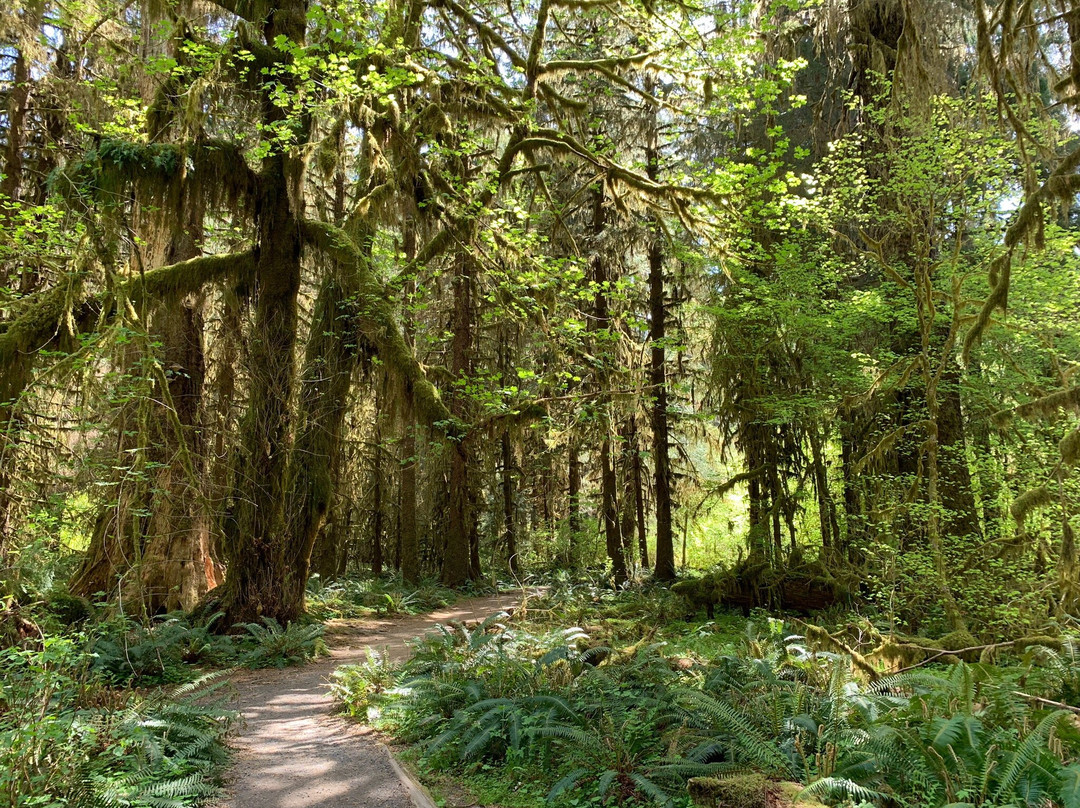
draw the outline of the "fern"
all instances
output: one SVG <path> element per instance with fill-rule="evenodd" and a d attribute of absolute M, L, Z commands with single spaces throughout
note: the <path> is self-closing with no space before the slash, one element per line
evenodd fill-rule
<path fill-rule="evenodd" d="M 1070 712 L 1059 710 L 1046 716 L 1027 736 L 1011 755 L 994 793 L 994 801 L 1002 802 L 1012 795 L 1021 776 L 1027 769 L 1036 764 L 1042 748 L 1046 745 L 1051 733 L 1062 721 L 1070 716 Z"/>

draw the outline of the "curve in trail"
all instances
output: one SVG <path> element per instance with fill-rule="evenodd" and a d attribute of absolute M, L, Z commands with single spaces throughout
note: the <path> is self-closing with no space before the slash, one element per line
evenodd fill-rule
<path fill-rule="evenodd" d="M 298 668 L 246 672 L 233 678 L 242 720 L 232 742 L 237 752 L 226 779 L 226 796 L 217 806 L 224 808 L 416 808 L 419 800 L 384 746 L 362 725 L 338 714 L 326 684 L 331 673 L 338 665 L 364 660 L 369 647 L 386 651 L 393 659 L 406 656 L 408 641 L 425 633 L 437 623 L 481 620 L 496 612 L 518 608 L 524 592 L 466 600 L 446 609 L 421 616 L 372 620 L 335 620 L 327 624 L 326 638 L 332 656 Z"/>

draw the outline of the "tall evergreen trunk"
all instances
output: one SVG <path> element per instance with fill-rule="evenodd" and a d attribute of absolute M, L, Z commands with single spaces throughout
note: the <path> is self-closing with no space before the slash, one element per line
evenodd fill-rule
<path fill-rule="evenodd" d="M 649 267 L 650 353 L 649 378 L 652 398 L 651 425 L 653 439 L 654 481 L 654 502 L 656 523 L 654 575 L 659 580 L 670 580 L 676 577 L 673 541 L 671 479 L 669 450 L 670 440 L 665 340 L 667 315 L 665 302 L 664 265 L 660 226 L 654 215 L 649 225 L 648 263 Z M 656 115 L 655 108 L 651 115 L 650 141 L 646 150 L 647 173 L 651 180 L 657 181 L 659 176 L 659 151 L 657 141 Z"/>
<path fill-rule="evenodd" d="M 944 512 L 943 528 L 946 535 L 968 546 L 974 541 L 981 540 L 982 534 L 967 456 L 966 425 L 961 403 L 961 369 L 953 357 L 945 357 L 946 366 L 940 381 L 940 406 L 938 418 L 940 485 L 941 504 Z"/>
<path fill-rule="evenodd" d="M 571 442 L 568 448 L 568 506 L 567 513 L 568 539 L 566 563 L 569 569 L 576 569 L 581 561 L 581 555 L 578 551 L 582 528 L 581 514 L 582 473 L 579 450 L 577 443 Z"/>
<path fill-rule="evenodd" d="M 4 367 L 0 377 L 0 568 L 6 568 L 6 559 L 13 540 L 17 500 L 13 487 L 15 462 L 21 425 L 15 405 L 30 381 L 32 373 L 32 351 L 19 351 Z M 15 50 L 11 70 L 12 82 L 7 97 L 6 142 L 0 168 L 0 227 L 4 226 L 21 195 L 24 179 L 24 153 L 27 138 L 26 121 L 31 108 L 31 70 L 26 46 L 21 44 Z M 37 33 L 43 12 L 43 4 L 35 0 L 24 5 L 22 24 L 25 30 Z M 9 286 L 12 280 L 0 267 L 0 287 Z M 29 280 L 22 278 L 19 291 L 30 292 Z"/>
<path fill-rule="evenodd" d="M 401 576 L 408 583 L 417 583 L 420 578 L 419 543 L 416 518 L 417 496 L 417 448 L 414 394 L 411 386 L 406 385 L 401 401 L 401 420 L 403 431 L 400 443 L 401 459 L 401 471 L 399 497 L 399 514 L 400 524 L 399 539 Z M 417 283 L 413 277 L 406 282 L 404 309 L 404 338 L 411 349 L 414 345 L 414 322 L 411 306 Z M 412 218 L 406 218 L 403 227 L 403 250 L 405 260 L 411 263 L 416 255 L 416 226 Z"/>
<path fill-rule="evenodd" d="M 379 381 L 376 381 L 375 409 L 376 413 L 376 421 L 372 459 L 372 537 L 371 570 L 376 577 L 383 574 L 384 551 L 385 501 L 383 490 L 383 472 L 380 419 L 380 396 L 378 392 Z"/>
<path fill-rule="evenodd" d="M 228 576 L 220 594 L 224 626 L 269 617 L 284 622 L 294 620 L 302 611 L 311 544 L 290 541 L 285 510 L 288 495 L 289 463 L 293 440 L 292 405 L 296 372 L 295 351 L 298 321 L 297 297 L 300 288 L 302 251 L 301 224 L 304 213 L 304 162 L 297 149 L 271 143 L 273 151 L 261 163 L 255 207 L 257 240 L 255 324 L 250 346 L 251 384 L 248 409 L 241 426 L 240 446 L 228 525 L 230 558 Z M 304 0 L 275 0 L 262 27 L 266 46 L 275 48 L 279 36 L 296 47 L 305 43 L 307 4 Z M 283 69 L 268 79 L 264 92 L 262 124 L 270 132 L 285 124 L 285 113 L 271 98 L 271 85 L 283 85 L 286 93 L 297 90 L 288 66 L 291 57 L 277 50 Z M 315 512 L 330 495 L 324 488 L 300 503 Z M 296 143 L 306 144 L 311 122 L 302 120 L 296 128 Z M 314 531 L 304 530 L 305 541 L 314 539 Z"/>
<path fill-rule="evenodd" d="M 7 203 L 16 203 L 20 198 L 20 193 L 24 178 L 24 153 L 27 143 L 27 118 L 31 108 L 31 61 L 27 52 L 29 43 L 25 42 L 15 48 L 13 62 L 11 66 L 11 85 L 7 95 L 7 115 L 4 128 L 6 139 L 0 170 L 0 196 L 5 204 L 0 205 L 0 225 L 10 217 Z M 33 0 L 22 5 L 21 27 L 37 36 L 44 10 L 42 0 Z M 7 282 L 6 278 L 0 275 L 0 282 Z"/>
<path fill-rule="evenodd" d="M 621 585 L 628 577 L 618 518 L 618 489 L 615 465 L 612 456 L 610 373 L 609 369 L 613 359 L 608 343 L 611 339 L 611 321 L 608 297 L 608 287 L 611 282 L 607 263 L 598 242 L 592 257 L 592 280 L 595 288 L 593 321 L 592 326 L 601 344 L 595 349 L 601 358 L 602 367 L 598 374 L 597 383 L 600 389 L 597 401 L 601 415 L 600 427 L 602 431 L 600 455 L 601 475 L 601 510 L 606 549 L 616 585 Z M 593 237 L 600 237 L 606 225 L 606 210 L 603 190 L 594 190 L 592 227 Z"/>
<path fill-rule="evenodd" d="M 517 534 L 515 521 L 514 464 L 514 458 L 509 429 L 504 429 L 501 438 L 501 463 L 502 471 L 501 482 L 503 505 L 503 537 L 510 569 L 515 576 L 520 573 L 520 565 L 517 546 Z"/>
<path fill-rule="evenodd" d="M 654 467 L 654 503 L 656 523 L 654 575 L 660 580 L 672 580 L 676 575 L 673 541 L 671 479 L 669 449 L 670 444 L 667 394 L 665 337 L 666 327 L 666 312 L 664 295 L 663 262 L 658 228 L 654 228 L 649 248 L 650 320 L 650 340 L 651 344 L 649 376 L 652 395 L 651 419 Z"/>
<path fill-rule="evenodd" d="M 840 542 L 840 535 L 836 504 L 829 487 L 828 470 L 824 455 L 823 439 L 816 424 L 812 424 L 807 432 L 811 450 L 811 459 L 814 484 L 818 507 L 822 549 L 828 558 L 836 561 Z"/>
<path fill-rule="evenodd" d="M 634 543 L 636 515 L 636 503 L 639 493 L 635 491 L 634 458 L 637 452 L 636 420 L 631 415 L 624 423 L 620 431 L 619 439 L 620 447 L 620 472 L 622 479 L 622 490 L 620 520 L 620 533 L 624 556 L 629 567 L 632 565 L 635 547 Z"/>
<path fill-rule="evenodd" d="M 643 569 L 651 568 L 647 540 L 647 530 L 645 510 L 644 485 L 641 454 L 639 447 L 635 446 L 635 450 L 632 457 L 632 469 L 635 521 L 638 543 L 640 562 Z"/>
<path fill-rule="evenodd" d="M 474 512 L 471 506 L 467 437 L 449 441 L 450 465 L 449 506 L 448 521 L 442 568 L 442 582 L 449 587 L 461 586 L 471 579 L 474 565 L 472 541 Z M 463 253 L 458 259 L 456 272 L 452 282 L 453 296 L 453 315 L 451 349 L 451 374 L 455 381 L 467 379 L 471 370 L 472 318 L 473 258 Z M 467 413 L 465 389 L 455 389 L 450 399 L 450 410 L 454 417 L 465 422 Z"/>
<path fill-rule="evenodd" d="M 600 460 L 602 480 L 601 492 L 602 496 L 602 514 L 606 551 L 612 566 L 612 573 L 616 585 L 621 585 L 627 580 L 628 574 L 620 531 L 617 500 L 617 478 L 612 456 L 612 441 L 609 433 L 602 438 L 600 453 Z"/>

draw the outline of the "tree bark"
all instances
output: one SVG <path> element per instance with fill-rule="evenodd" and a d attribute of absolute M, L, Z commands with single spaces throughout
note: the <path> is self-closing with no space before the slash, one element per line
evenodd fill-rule
<path fill-rule="evenodd" d="M 649 376 L 652 396 L 651 416 L 654 468 L 654 501 L 656 524 L 654 574 L 658 580 L 673 580 L 676 576 L 673 540 L 671 483 L 669 448 L 670 443 L 667 394 L 665 337 L 666 331 L 666 316 L 662 253 L 658 225 L 653 223 L 648 253 L 650 296 L 650 340 L 651 344 Z M 650 165 L 654 165 L 657 160 L 653 152 Z"/>
<path fill-rule="evenodd" d="M 568 509 L 567 513 L 568 539 L 566 564 L 569 569 L 576 569 L 581 560 L 578 550 L 582 527 L 581 522 L 581 493 L 582 481 L 580 455 L 576 443 L 571 442 L 568 448 Z"/>
<path fill-rule="evenodd" d="M 248 411 L 242 424 L 240 453 L 227 527 L 231 552 L 228 576 L 219 596 L 224 626 L 271 617 L 283 623 L 296 619 L 302 611 L 311 547 L 290 546 L 285 510 L 293 435 L 291 404 L 296 373 L 295 349 L 298 321 L 297 299 L 301 277 L 304 161 L 287 147 L 275 142 L 272 153 L 263 159 L 256 202 L 257 230 L 257 298 L 251 346 L 251 387 Z M 298 47 L 305 43 L 307 3 L 303 0 L 276 0 L 262 28 L 266 45 L 274 49 L 279 36 Z M 274 103 L 266 86 L 263 104 L 263 124 L 270 132 L 285 124 L 285 112 Z M 288 66 L 291 57 L 282 52 L 283 70 L 267 81 L 283 85 L 286 92 L 296 91 Z M 310 121 L 301 121 L 296 142 L 306 143 Z"/>
<path fill-rule="evenodd" d="M 411 386 L 406 386 L 402 398 L 401 420 L 403 429 L 401 443 L 400 522 L 399 544 L 401 556 L 400 567 L 403 580 L 412 585 L 420 580 L 419 546 L 416 517 L 417 497 L 417 447 L 416 432 L 417 428 L 413 392 Z M 415 277 L 406 283 L 403 320 L 405 340 L 410 348 L 414 347 L 414 324 L 411 306 L 416 287 Z M 403 250 L 405 260 L 411 263 L 416 255 L 416 223 L 408 217 L 403 224 Z"/>
<path fill-rule="evenodd" d="M 518 556 L 515 518 L 514 467 L 514 459 L 509 430 L 503 430 L 501 438 L 502 493 L 503 503 L 503 536 L 510 570 L 516 577 L 520 572 L 520 566 Z"/>
<path fill-rule="evenodd" d="M 472 550 L 472 521 L 475 517 L 470 503 L 467 442 L 465 438 L 451 441 L 449 448 L 451 465 L 448 522 L 441 581 L 448 587 L 460 587 L 471 579 L 473 567 Z M 470 256 L 461 254 L 453 281 L 453 316 L 451 348 L 451 373 L 455 381 L 467 380 L 471 369 L 473 264 Z M 464 389 L 456 389 L 450 399 L 450 410 L 454 417 L 465 421 L 467 407 Z"/>

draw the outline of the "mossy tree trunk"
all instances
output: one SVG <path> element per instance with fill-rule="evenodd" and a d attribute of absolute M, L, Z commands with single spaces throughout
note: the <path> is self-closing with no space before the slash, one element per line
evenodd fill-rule
<path fill-rule="evenodd" d="M 227 526 L 230 570 L 220 593 L 219 609 L 224 612 L 223 626 L 269 617 L 283 622 L 294 620 L 302 611 L 308 559 L 297 544 L 290 545 L 285 506 L 288 496 L 289 464 L 293 440 L 292 400 L 295 388 L 296 367 L 295 354 L 298 320 L 297 298 L 300 286 L 302 250 L 301 228 L 304 212 L 304 161 L 293 147 L 274 142 L 260 169 L 255 210 L 257 221 L 257 297 L 250 349 L 251 383 L 248 408 L 241 425 L 240 447 Z M 262 32 L 267 48 L 274 48 L 279 36 L 292 45 L 302 46 L 305 42 L 307 3 L 302 0 L 276 0 L 269 8 Z M 306 144 L 310 122 L 286 120 L 285 112 L 273 102 L 270 84 L 282 84 L 286 91 L 296 92 L 288 53 L 275 50 L 282 74 L 268 77 L 263 100 L 263 126 L 269 131 L 292 126 L 297 144 Z"/>
<path fill-rule="evenodd" d="M 473 577 L 472 543 L 474 512 L 470 496 L 469 453 L 469 438 L 463 437 L 449 442 L 450 466 L 448 521 L 442 567 L 442 581 L 446 586 L 456 587 L 464 584 Z M 450 411 L 455 418 L 463 421 L 467 419 L 468 406 L 465 384 L 471 371 L 471 354 L 473 335 L 473 314 L 472 297 L 474 278 L 474 265 L 472 256 L 463 254 L 458 257 L 452 283 L 453 311 L 451 349 L 451 374 L 457 386 L 450 398 Z"/>
<path fill-rule="evenodd" d="M 592 280 L 595 289 L 592 326 L 596 339 L 594 349 L 601 361 L 596 380 L 597 388 L 598 427 L 600 431 L 601 515 L 607 553 L 616 585 L 620 585 L 627 580 L 627 568 L 620 531 L 618 508 L 618 483 L 612 448 L 613 437 L 611 420 L 610 367 L 613 362 L 611 317 L 608 290 L 612 280 L 599 240 L 607 224 L 607 209 L 604 191 L 598 187 L 593 191 L 592 232 L 595 241 L 591 258 Z"/>
<path fill-rule="evenodd" d="M 581 556 L 578 546 L 582 533 L 581 512 L 582 474 L 580 456 L 580 450 L 576 442 L 572 440 L 567 448 L 568 456 L 567 520 L 568 535 L 567 540 L 567 551 L 565 561 L 569 569 L 576 569 L 581 560 Z"/>

